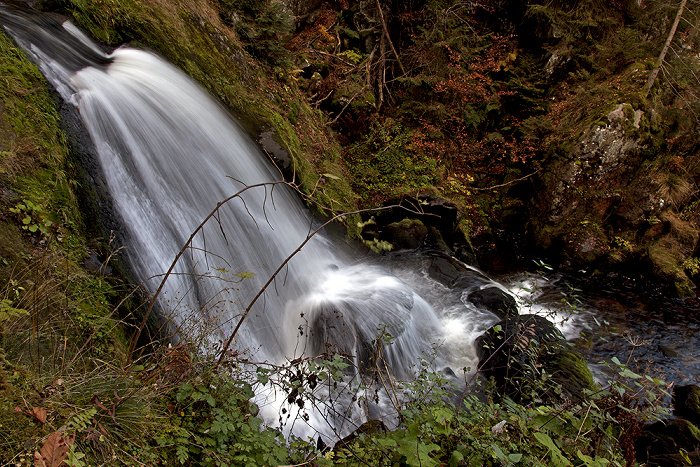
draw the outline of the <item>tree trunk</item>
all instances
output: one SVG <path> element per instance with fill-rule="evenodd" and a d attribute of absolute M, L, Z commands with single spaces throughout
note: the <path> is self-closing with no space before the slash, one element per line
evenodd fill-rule
<path fill-rule="evenodd" d="M 657 60 L 656 68 L 651 73 L 645 86 L 644 95 L 647 96 L 655 81 L 658 75 L 674 36 L 684 10 L 687 0 L 682 0 L 673 24 L 663 48 Z"/>

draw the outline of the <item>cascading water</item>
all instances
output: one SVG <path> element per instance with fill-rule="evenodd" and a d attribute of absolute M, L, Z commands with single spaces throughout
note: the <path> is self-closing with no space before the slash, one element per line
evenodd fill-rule
<path fill-rule="evenodd" d="M 211 341 L 226 340 L 246 306 L 284 260 L 300 246 L 317 226 L 296 195 L 287 185 L 272 185 L 280 176 L 221 106 L 189 78 L 151 53 L 125 47 L 106 54 L 71 24 L 46 15 L 11 10 L 0 3 L 0 20 L 10 35 L 28 53 L 65 100 L 76 107 L 96 149 L 112 202 L 123 222 L 129 261 L 136 274 L 153 293 L 172 262 L 205 217 L 223 200 L 247 186 L 256 185 L 220 207 L 215 219 L 206 224 L 177 264 L 158 300 L 161 307 L 180 326 L 189 320 L 206 323 Z M 330 349 L 354 356 L 356 368 L 368 364 L 379 334 L 390 336 L 391 344 L 384 347 L 381 354 L 392 377 L 407 378 L 420 357 L 433 354 L 435 367 L 460 370 L 477 364 L 472 341 L 497 319 L 466 300 L 467 289 L 453 290 L 429 277 L 419 259 L 402 259 L 380 266 L 362 263 L 343 253 L 321 234 L 311 237 L 248 314 L 234 344 L 256 360 L 279 364 L 300 356 L 315 356 Z M 328 434 L 328 441 L 347 432 L 366 416 L 381 416 L 379 405 L 364 411 L 352 407 L 350 398 L 323 414 L 313 429 Z M 269 420 L 276 420 L 281 402 L 272 401 L 262 407 Z M 489 281 L 477 274 L 472 289 Z"/>
<path fill-rule="evenodd" d="M 127 232 L 128 257 L 134 271 L 152 293 L 191 234 L 218 203 L 247 185 L 269 184 L 247 190 L 238 198 L 221 206 L 215 220 L 207 224 L 179 261 L 160 296 L 160 305 L 179 325 L 187 317 L 208 314 L 215 322 L 213 339 L 226 339 L 248 303 L 283 261 L 306 239 L 315 224 L 293 191 L 284 185 L 270 185 L 279 175 L 226 112 L 189 78 L 151 53 L 124 47 L 107 54 L 70 24 L 43 17 L 37 21 L 4 9 L 1 16 L 6 29 L 29 54 L 65 100 L 76 106 L 96 148 L 112 200 Z M 250 312 L 236 338 L 236 346 L 253 354 L 255 360 L 281 363 L 292 357 L 320 354 L 329 345 L 350 355 L 362 355 L 380 332 L 390 333 L 394 340 L 383 355 L 394 375 L 405 377 L 416 360 L 443 340 L 440 321 L 432 308 L 402 281 L 374 266 L 353 264 L 321 235 L 316 235 L 297 253 L 274 284 Z M 300 336 L 300 326 L 308 331 Z"/>

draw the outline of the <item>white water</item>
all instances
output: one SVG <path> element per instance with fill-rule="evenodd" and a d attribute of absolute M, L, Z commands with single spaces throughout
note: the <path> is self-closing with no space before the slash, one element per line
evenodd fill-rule
<path fill-rule="evenodd" d="M 192 80 L 153 54 L 124 47 L 107 56 L 71 25 L 37 26 L 2 10 L 5 26 L 31 55 L 65 100 L 76 106 L 96 148 L 113 201 L 123 220 L 128 239 L 128 256 L 134 270 L 152 293 L 191 234 L 219 202 L 244 188 L 240 181 L 248 185 L 278 181 L 278 174 L 228 114 Z M 252 360 L 281 364 L 300 356 L 314 356 L 326 351 L 339 351 L 352 357 L 354 366 L 362 368 L 371 357 L 373 341 L 380 334 L 390 334 L 392 343 L 382 350 L 389 372 L 396 378 L 409 378 L 419 358 L 433 354 L 435 368 L 474 369 L 476 362 L 472 341 L 497 319 L 471 305 L 460 291 L 454 291 L 429 278 L 420 265 L 394 265 L 391 274 L 375 265 L 361 263 L 344 255 L 321 234 L 313 237 L 293 259 L 248 315 L 234 343 L 237 349 L 247 352 Z M 304 241 L 316 225 L 293 191 L 282 185 L 251 188 L 221 208 L 215 220 L 209 221 L 168 279 L 158 302 L 178 325 L 196 321 L 213 342 L 227 339 L 251 299 L 279 266 Z M 318 430 L 332 443 L 334 431 L 342 436 L 367 417 L 389 412 L 384 402 L 361 409 L 343 395 L 334 408 L 311 410 L 310 428 L 300 425 L 295 433 L 307 436 Z M 268 421 L 276 421 L 287 397 L 262 390 L 257 398 Z"/>

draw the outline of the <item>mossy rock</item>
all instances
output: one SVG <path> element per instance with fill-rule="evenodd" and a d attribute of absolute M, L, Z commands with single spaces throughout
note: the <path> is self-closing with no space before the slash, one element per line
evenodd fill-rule
<path fill-rule="evenodd" d="M 476 351 L 479 361 L 479 369 L 485 376 L 494 380 L 496 393 L 500 396 L 507 396 L 520 401 L 526 401 L 536 397 L 541 399 L 560 395 L 568 399 L 579 399 L 583 397 L 586 389 L 595 389 L 593 377 L 585 361 L 564 338 L 561 332 L 548 320 L 542 316 L 528 314 L 509 317 L 494 325 L 475 341 Z"/>
<path fill-rule="evenodd" d="M 419 219 L 413 219 L 407 218 L 398 222 L 392 223 L 386 226 L 382 233 L 382 238 L 392 244 L 395 250 L 410 249 L 416 249 L 422 245 L 428 234 L 428 229 Z"/>
<path fill-rule="evenodd" d="M 642 462 L 647 466 L 672 467 L 689 465 L 681 452 L 687 453 L 693 465 L 698 465 L 700 458 L 698 454 L 698 446 L 700 446 L 700 430 L 689 421 L 680 419 L 659 421 L 643 427 L 642 433 L 635 443 L 637 461 Z"/>
<path fill-rule="evenodd" d="M 694 285 L 685 273 L 683 269 L 682 264 L 685 259 L 678 241 L 671 235 L 666 235 L 652 243 L 648 249 L 647 254 L 652 266 L 652 273 L 669 284 L 673 289 L 678 297 L 688 297 L 694 295 L 693 289 Z"/>
<path fill-rule="evenodd" d="M 675 386 L 673 393 L 673 412 L 675 416 L 685 419 L 697 426 L 700 426 L 700 387 L 696 385 L 686 385 L 682 386 Z"/>
<path fill-rule="evenodd" d="M 563 391 L 578 398 L 584 395 L 586 390 L 592 390 L 597 388 L 591 372 L 583 356 L 572 348 L 568 345 L 559 345 L 552 349 L 553 353 L 551 360 L 545 363 L 545 367 L 552 375 L 552 379 L 562 386 Z"/>

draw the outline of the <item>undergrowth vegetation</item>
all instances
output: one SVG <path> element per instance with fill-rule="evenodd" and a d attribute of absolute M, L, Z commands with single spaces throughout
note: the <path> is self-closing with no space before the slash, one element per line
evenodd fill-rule
<path fill-rule="evenodd" d="M 0 40 L 2 116 L 0 158 L 0 275 L 4 285 L 0 291 L 0 461 L 9 465 L 312 465 L 488 465 L 623 466 L 637 462 L 634 444 L 644 423 L 663 416 L 667 386 L 650 374 L 638 374 L 613 361 L 611 381 L 576 400 L 561 397 L 549 374 L 539 369 L 528 401 L 505 398 L 493 390 L 472 390 L 471 379 L 458 382 L 426 365 L 420 366 L 413 381 L 356 381 L 346 355 L 331 354 L 278 367 L 248 362 L 243 355 L 225 354 L 220 346 L 207 353 L 202 337 L 182 331 L 175 346 L 156 341 L 132 355 L 129 349 L 139 302 L 117 278 L 106 275 L 107 241 L 96 245 L 87 240 L 67 170 L 70 164 L 52 99 L 41 76 L 3 36 Z M 366 29 L 357 31 L 349 12 L 326 8 L 292 40 L 292 26 L 277 2 L 220 0 L 216 11 L 206 2 L 136 2 L 52 0 L 45 5 L 69 13 L 95 36 L 110 44 L 132 41 L 156 48 L 217 94 L 227 106 L 250 115 L 249 127 L 271 126 L 293 156 L 305 191 L 319 196 L 328 213 L 355 205 L 351 185 L 369 206 L 405 192 L 440 190 L 475 210 L 470 222 L 488 225 L 498 197 L 471 196 L 472 191 L 538 172 L 547 157 L 559 157 L 589 125 L 605 116 L 614 100 L 643 104 L 640 83 L 649 67 L 647 47 L 628 23 L 632 14 L 656 38 L 655 14 L 629 11 L 596 3 L 532 5 L 521 16 L 547 39 L 531 45 L 518 40 L 516 22 L 506 21 L 495 35 L 479 25 L 493 23 L 491 4 L 429 2 L 419 11 L 397 5 L 388 25 L 381 24 L 379 11 L 350 11 L 364 17 Z M 357 406 L 388 396 L 395 415 L 391 429 L 375 421 L 335 436 L 333 446 L 287 435 L 289 425 L 306 422 L 308 413 L 327 406 L 329 389 L 346 383 L 365 394 Z M 692 189 L 681 164 L 668 173 L 661 163 L 654 173 L 671 203 L 688 207 Z M 254 394 L 274 390 L 285 402 L 279 424 L 263 419 Z M 693 149 L 695 145 L 677 140 L 662 142 L 648 126 L 650 146 Z M 88 245 L 103 252 L 99 267 L 87 271 Z M 615 238 L 620 250 L 632 250 L 634 237 L 621 233 Z M 675 86 L 685 87 L 688 75 L 668 71 Z M 682 128 L 684 113 L 670 122 L 688 135 L 694 126 Z M 541 62 L 556 56 L 559 61 L 549 74 Z M 252 95 L 245 86 L 269 89 L 266 96 Z M 671 216 L 666 223 L 678 231 L 687 226 Z M 325 125 L 337 131 L 342 148 L 334 142 Z M 651 99 L 673 101 L 678 96 L 660 93 Z M 694 216 L 694 206 L 683 211 L 685 223 Z M 685 259 L 686 268 L 697 271 L 697 261 Z M 553 81 L 562 85 L 555 93 L 546 91 Z M 250 56 L 266 63 L 253 65 Z M 383 374 L 379 359 L 375 374 Z"/>

